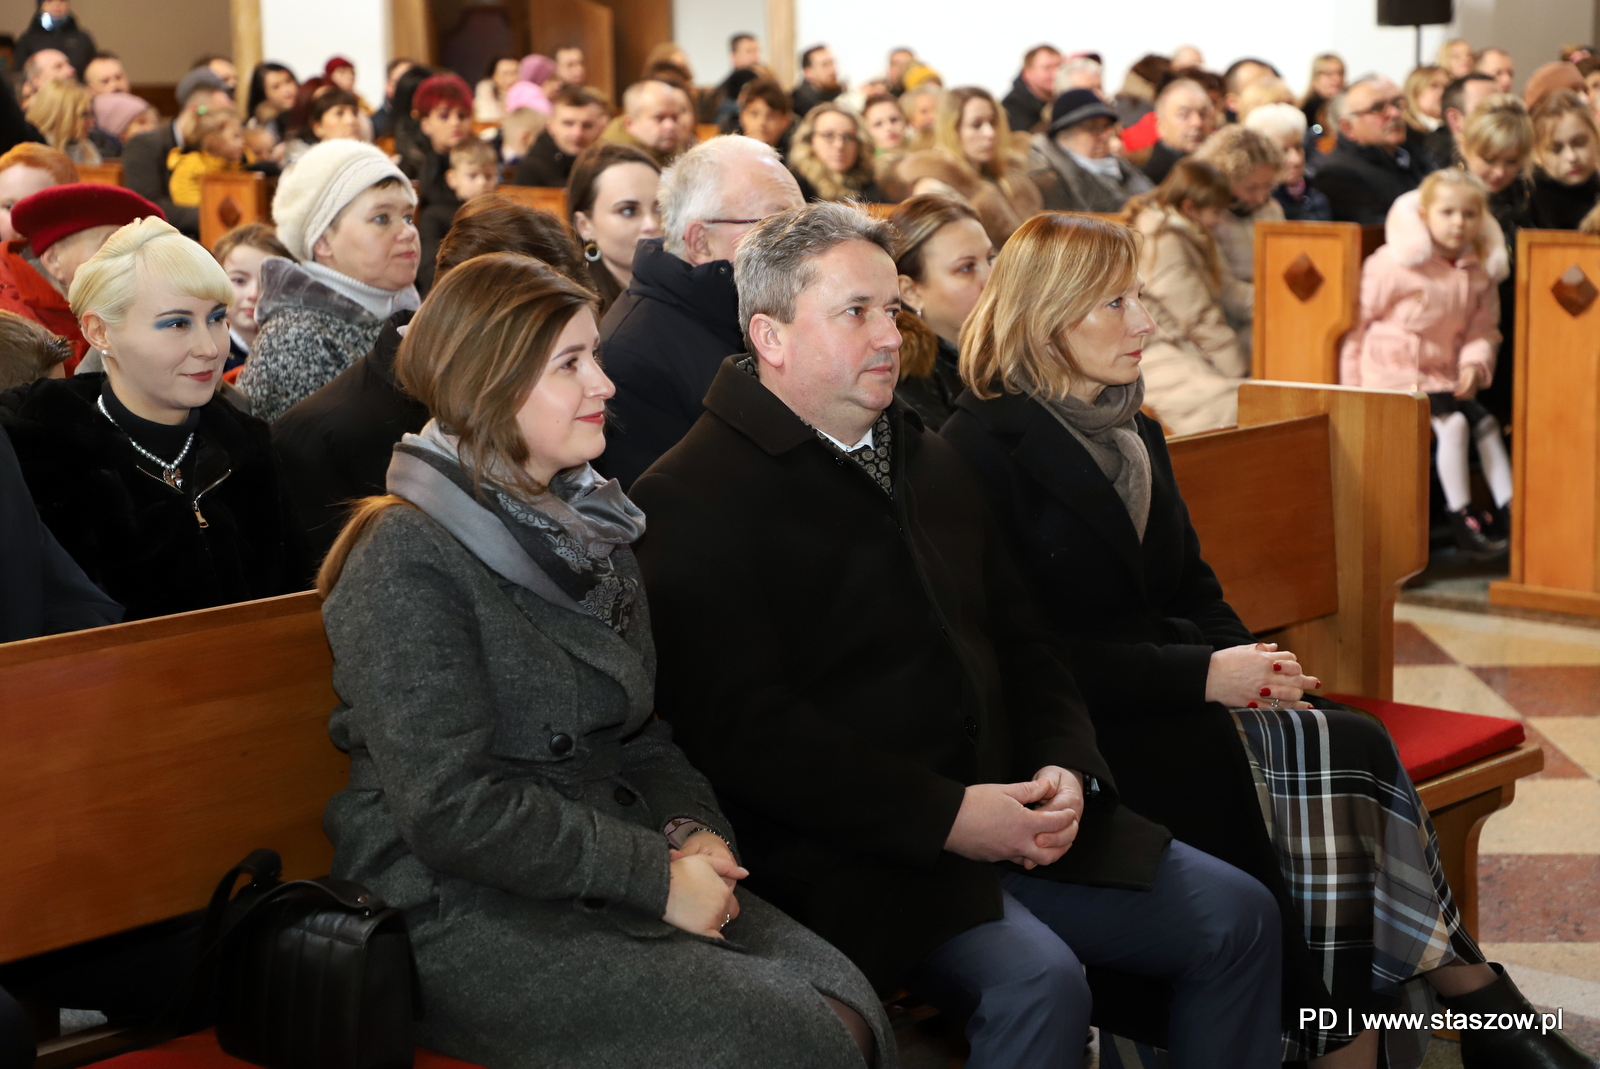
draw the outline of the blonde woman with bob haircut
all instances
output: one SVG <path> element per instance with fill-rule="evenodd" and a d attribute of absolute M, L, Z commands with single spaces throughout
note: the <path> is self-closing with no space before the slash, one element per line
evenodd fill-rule
<path fill-rule="evenodd" d="M 1022 225 L 996 259 L 988 285 L 962 333 L 962 376 L 969 390 L 940 434 L 972 465 L 999 527 L 1060 639 L 1124 805 L 1166 826 L 1177 839 L 1242 869 L 1270 888 L 1280 907 L 1284 953 L 1283 1004 L 1357 1008 L 1425 979 L 1455 1012 L 1533 1012 L 1506 975 L 1491 968 L 1463 926 L 1441 870 L 1433 829 L 1387 733 L 1363 714 L 1312 696 L 1322 683 L 1289 651 L 1257 641 L 1228 603 L 1202 552 L 1172 469 L 1161 425 L 1143 414 L 1142 351 L 1157 329 L 1142 296 L 1138 236 L 1124 225 L 1083 216 L 1046 213 Z M 1321 1067 L 1373 1067 L 1380 1036 L 1299 1027 L 1282 1035 L 1282 1058 Z M 1466 1065 L 1580 1065 L 1536 1056 L 1565 1052 L 1564 1041 L 1463 1031 Z M 1413 1035 L 1388 1033 L 1387 1065 L 1414 1067 L 1422 1060 Z M 1328 812 L 1315 834 L 1303 835 L 1295 813 Z M 1341 784 L 1336 801 L 1318 790 L 1327 781 Z"/>
<path fill-rule="evenodd" d="M 597 361 L 596 296 L 534 258 L 501 251 L 468 259 L 440 280 L 411 322 L 395 361 L 400 385 L 429 408 L 430 422 L 395 446 L 385 496 L 364 499 L 328 555 L 319 578 L 341 705 L 332 713 L 331 737 L 351 758 L 349 787 L 330 802 L 324 820 L 335 849 L 332 870 L 407 910 L 426 1011 L 417 1038 L 434 1051 L 508 1069 L 555 1065 L 811 1066 L 859 1069 L 866 1049 L 889 1028 L 870 985 L 838 951 L 744 889 L 731 828 L 706 780 L 692 767 L 654 712 L 655 656 L 646 596 L 631 547 L 647 521 L 614 480 L 603 480 L 589 464 L 604 450 L 606 407 L 615 390 Z M 764 1021 L 763 1028 L 728 1028 L 728 1021 Z"/>
<path fill-rule="evenodd" d="M 949 90 L 942 99 L 934 130 L 934 148 L 909 155 L 898 168 L 898 177 L 913 195 L 926 192 L 958 195 L 968 201 L 978 213 L 994 246 L 998 249 L 1021 223 L 1044 207 L 1041 192 L 1028 176 L 1025 156 L 1016 151 L 1005 112 L 986 89 L 969 86 Z"/>
<path fill-rule="evenodd" d="M 72 78 L 48 82 L 40 87 L 27 109 L 26 117 L 43 135 L 49 146 L 65 154 L 75 165 L 99 165 L 102 161 L 101 153 L 88 138 L 95 120 L 91 96 L 86 88 Z"/>
<path fill-rule="evenodd" d="M 225 273 L 206 250 L 154 215 L 123 226 L 76 273 L 69 292 L 70 306 L 104 371 L 42 381 L 5 399 L 0 424 L 9 432 L 45 523 L 92 580 L 122 605 L 133 620 L 288 593 L 307 586 L 311 570 L 288 510 L 267 426 L 216 396 L 229 346 L 227 312 L 234 293 Z"/>

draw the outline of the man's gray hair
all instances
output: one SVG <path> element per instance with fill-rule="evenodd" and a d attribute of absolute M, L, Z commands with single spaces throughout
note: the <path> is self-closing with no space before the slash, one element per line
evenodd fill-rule
<path fill-rule="evenodd" d="M 734 278 L 738 296 L 740 323 L 749 347 L 749 323 L 755 314 L 765 314 L 785 324 L 794 320 L 799 294 L 816 281 L 815 260 L 847 242 L 860 241 L 878 246 L 892 259 L 894 252 L 894 232 L 887 222 L 877 220 L 852 203 L 818 202 L 780 213 L 763 221 L 740 242 L 734 261 Z"/>
<path fill-rule="evenodd" d="M 761 141 L 741 135 L 723 135 L 693 146 L 662 173 L 658 192 L 665 251 L 686 260 L 688 252 L 684 236 L 689 224 L 717 218 L 722 209 L 725 182 L 723 177 L 724 169 L 739 161 L 758 159 L 769 160 L 782 170 L 784 162 L 775 149 Z"/>
<path fill-rule="evenodd" d="M 1327 103 L 1327 122 L 1334 131 L 1339 131 L 1342 119 L 1348 114 L 1348 101 L 1351 91 L 1359 86 L 1370 85 L 1387 79 L 1376 73 L 1369 73 L 1349 83 Z"/>

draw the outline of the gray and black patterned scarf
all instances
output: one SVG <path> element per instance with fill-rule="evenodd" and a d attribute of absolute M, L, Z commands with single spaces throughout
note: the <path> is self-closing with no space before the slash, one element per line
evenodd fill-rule
<path fill-rule="evenodd" d="M 390 469 L 389 488 L 435 517 L 486 564 L 546 598 L 593 615 L 619 634 L 625 634 L 638 592 L 638 581 L 617 571 L 611 555 L 616 546 L 634 543 L 645 531 L 645 515 L 625 496 L 617 480 L 603 480 L 589 464 L 557 474 L 545 494 L 528 501 L 507 492 L 491 473 L 481 492 L 476 494 L 460 461 L 458 440 L 430 420 L 419 435 L 404 435 Z M 402 458 L 417 459 L 461 492 L 454 495 Z M 505 532 L 509 534 L 533 568 L 506 559 Z M 472 515 L 477 509 L 499 522 L 488 526 Z"/>

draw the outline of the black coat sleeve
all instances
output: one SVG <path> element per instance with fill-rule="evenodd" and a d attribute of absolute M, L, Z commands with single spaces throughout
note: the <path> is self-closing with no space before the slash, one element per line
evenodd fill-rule
<path fill-rule="evenodd" d="M 199 229 L 199 208 L 177 206 L 172 201 L 169 189 L 170 173 L 166 166 L 166 155 L 170 148 L 158 130 L 131 138 L 124 144 L 122 157 L 124 180 L 126 186 L 158 205 L 166 216 L 168 222 L 188 236 L 198 239 Z"/>
<path fill-rule="evenodd" d="M 748 543 L 710 507 L 666 474 L 652 471 L 637 481 L 630 496 L 650 518 L 650 531 L 636 549 L 648 590 L 658 655 L 657 708 L 692 759 L 725 798 L 770 821 L 807 835 L 824 835 L 844 848 L 925 868 L 937 863 L 964 796 L 964 785 L 936 773 L 912 759 L 885 752 L 826 714 L 795 689 L 783 653 L 762 637 L 783 632 L 775 622 L 786 606 L 770 603 L 753 569 L 763 549 Z"/>

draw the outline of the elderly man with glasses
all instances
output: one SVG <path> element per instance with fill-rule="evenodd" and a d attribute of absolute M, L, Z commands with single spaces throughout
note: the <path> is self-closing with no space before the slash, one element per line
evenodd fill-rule
<path fill-rule="evenodd" d="M 744 351 L 732 262 L 738 242 L 763 219 L 805 203 L 796 181 L 774 149 L 750 137 L 718 137 L 692 148 L 664 172 L 657 192 L 664 237 L 639 242 L 630 285 L 608 312 L 601 327 L 601 348 L 607 371 L 617 390 L 611 403 L 606 452 L 596 465 L 607 475 L 619 479 L 625 488 L 661 455 L 678 442 L 701 415 L 703 399 L 724 357 Z"/>
<path fill-rule="evenodd" d="M 1339 131 L 1335 150 L 1321 163 L 1311 183 L 1329 198 L 1334 220 L 1382 226 L 1391 205 L 1399 196 L 1418 187 L 1426 171 L 1418 153 L 1407 145 L 1408 129 L 1401 114 L 1405 99 L 1397 84 L 1380 76 L 1369 76 L 1353 83 L 1330 102 L 1329 117 Z"/>

